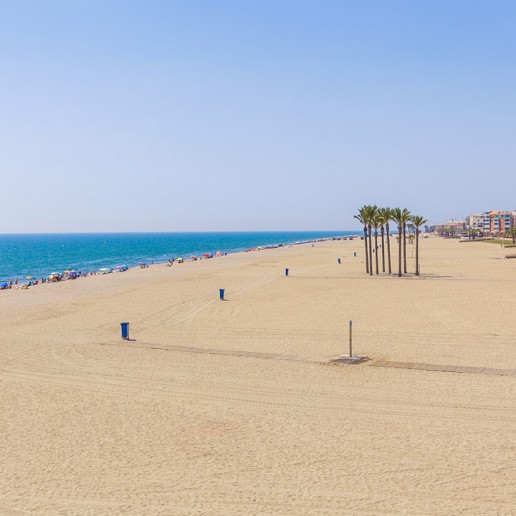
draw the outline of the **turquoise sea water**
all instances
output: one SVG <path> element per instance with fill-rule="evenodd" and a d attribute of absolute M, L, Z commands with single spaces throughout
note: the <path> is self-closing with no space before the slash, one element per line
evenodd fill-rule
<path fill-rule="evenodd" d="M 97 270 L 101 267 L 113 267 L 124 264 L 135 266 L 144 261 L 148 263 L 165 262 L 172 257 L 185 257 L 218 251 L 230 253 L 255 247 L 353 234 L 358 232 L 347 231 L 321 232 L 244 232 L 222 233 L 126 233 L 82 234 L 38 234 L 0 235 L 0 281 L 7 281 L 11 278 L 19 277 L 21 282 L 28 276 L 39 278 L 46 276 L 52 272 L 61 272 L 68 268 L 88 272 Z"/>

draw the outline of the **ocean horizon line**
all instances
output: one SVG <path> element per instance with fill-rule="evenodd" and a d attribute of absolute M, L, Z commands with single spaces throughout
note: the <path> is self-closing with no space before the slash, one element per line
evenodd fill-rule
<path fill-rule="evenodd" d="M 293 230 L 285 229 L 283 230 L 218 230 L 172 231 L 68 231 L 46 232 L 0 232 L 0 236 L 13 236 L 17 235 L 24 236 L 51 235 L 110 235 L 114 234 L 118 235 L 131 234 L 261 234 L 275 234 L 273 233 L 283 234 L 287 233 L 291 234 L 298 233 L 336 233 L 341 232 L 345 233 L 356 232 L 358 233 L 362 231 L 361 229 L 341 229 Z"/>

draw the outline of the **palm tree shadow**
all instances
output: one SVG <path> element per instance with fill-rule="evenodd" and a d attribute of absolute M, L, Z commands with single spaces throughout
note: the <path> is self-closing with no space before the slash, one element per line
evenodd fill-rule
<path fill-rule="evenodd" d="M 321 279 L 342 280 L 359 280 L 357 281 L 364 280 L 368 280 L 369 276 L 335 276 L 294 276 L 298 279 Z M 384 279 L 387 276 L 383 275 Z"/>
<path fill-rule="evenodd" d="M 458 276 L 446 275 L 442 274 L 424 273 L 426 274 L 421 274 L 420 277 L 422 279 L 459 279 L 459 277 Z M 417 277 L 414 275 L 410 276 L 413 277 Z"/>

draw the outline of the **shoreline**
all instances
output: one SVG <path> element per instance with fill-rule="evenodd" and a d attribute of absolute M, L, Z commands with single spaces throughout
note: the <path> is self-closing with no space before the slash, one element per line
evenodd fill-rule
<path fill-rule="evenodd" d="M 24 290 L 45 284 L 53 284 L 96 276 L 101 276 L 131 270 L 147 268 L 153 266 L 166 264 L 166 266 L 205 260 L 210 259 L 219 258 L 240 253 L 255 252 L 297 245 L 301 245 L 320 242 L 339 240 L 344 240 L 360 238 L 360 234 L 349 234 L 329 237 L 323 237 L 305 240 L 281 242 L 276 244 L 265 244 L 250 248 L 239 248 L 238 250 L 224 249 L 214 252 L 210 252 L 211 256 L 205 256 L 209 253 L 196 253 L 201 255 L 193 259 L 194 255 L 192 255 L 188 258 L 177 258 L 182 260 L 179 263 L 175 257 L 173 261 L 159 261 L 152 259 L 150 264 L 145 261 L 140 262 L 140 265 L 127 266 L 123 266 L 123 270 L 116 270 L 120 266 L 106 267 L 102 267 L 111 270 L 103 272 L 101 268 L 83 273 L 79 268 L 75 277 L 70 277 L 65 274 L 66 271 L 56 273 L 62 276 L 57 280 L 50 280 L 50 276 L 38 278 L 34 275 L 34 280 L 20 282 L 18 278 L 6 280 L 0 280 L 0 291 L 5 290 Z M 6 282 L 8 286 L 3 286 Z"/>
<path fill-rule="evenodd" d="M 211 255 L 210 258 L 220 255 L 281 247 L 287 245 L 296 245 L 302 243 L 307 243 L 335 239 L 340 239 L 359 236 L 349 231 L 345 231 L 346 234 L 327 236 L 315 236 L 311 239 L 304 239 L 296 241 L 290 240 L 276 242 L 273 244 L 259 244 L 249 248 L 245 246 L 224 248 L 223 246 L 211 246 L 220 248 L 216 251 L 200 251 L 184 250 L 183 255 L 187 257 L 184 261 L 191 260 L 195 255 L 197 259 L 206 259 L 207 255 Z M 27 277 L 22 277 L 24 273 L 14 274 L 10 277 L 0 278 L 0 284 L 14 282 L 17 280 L 16 284 L 20 289 L 23 284 L 31 283 L 29 287 L 35 286 L 34 281 L 38 284 L 44 283 L 53 273 L 48 272 L 44 274 L 27 274 Z M 111 260 L 108 258 L 104 259 L 100 258 L 95 260 L 100 264 L 106 262 L 100 267 L 93 268 L 88 266 L 75 267 L 71 272 L 80 272 L 79 277 L 83 277 L 93 275 L 97 275 L 102 268 L 110 269 L 115 273 L 114 269 L 121 265 L 124 260 L 112 260 L 118 265 L 105 265 Z M 128 261 L 131 265 L 125 268 L 130 269 L 139 268 L 143 262 L 146 265 L 168 263 L 163 254 L 158 257 L 138 258 L 139 264 L 134 262 L 134 258 Z M 248 234 L 256 235 L 257 233 L 240 232 L 242 233 L 178 233 L 177 235 L 216 235 L 222 236 L 235 234 L 250 235 Z M 63 274 L 67 269 L 57 272 L 59 268 L 49 265 L 45 269 L 56 271 L 56 274 Z M 311 232 L 299 232 L 300 235 L 305 235 Z M 154 233 L 142 233 L 142 235 L 154 235 Z M 175 233 L 162 233 L 165 235 L 176 235 Z M 284 232 L 278 232 L 278 235 L 284 235 Z M 167 253 L 169 257 L 175 253 Z M 89 236 L 98 234 L 85 234 Z M 121 235 L 119 232 L 114 235 Z M 128 235 L 133 235 L 133 233 L 128 233 Z M 14 235 L 22 237 L 24 235 Z M 29 275 L 33 278 L 29 280 Z M 5 290 L 4 286 L 0 290 Z M 270 235 L 274 233 L 267 233 Z"/>

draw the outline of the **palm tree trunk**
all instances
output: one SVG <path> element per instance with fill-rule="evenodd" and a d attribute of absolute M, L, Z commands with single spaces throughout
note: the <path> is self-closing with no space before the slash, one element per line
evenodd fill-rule
<path fill-rule="evenodd" d="M 401 277 L 402 275 L 402 269 L 401 271 L 402 265 L 402 224 L 398 225 L 398 231 L 399 251 L 399 259 L 398 276 Z"/>
<path fill-rule="evenodd" d="M 381 243 L 382 253 L 382 272 L 385 273 L 385 254 L 384 249 L 385 245 L 384 236 L 384 227 L 382 224 L 381 229 L 381 237 L 382 245 Z"/>
<path fill-rule="evenodd" d="M 376 228 L 375 230 L 375 252 L 376 258 L 375 256 L 376 268 L 376 273 L 378 276 L 379 272 L 379 268 L 378 249 L 378 232 Z"/>
<path fill-rule="evenodd" d="M 372 232 L 372 228 L 371 224 L 368 225 L 369 245 L 369 265 L 370 263 L 369 271 L 370 275 L 373 275 L 373 269 L 372 250 L 372 238 L 371 234 Z"/>
<path fill-rule="evenodd" d="M 416 228 L 416 276 L 419 276 L 419 230 L 420 229 Z"/>
<path fill-rule="evenodd" d="M 389 225 L 387 222 L 386 227 L 386 236 L 387 244 L 388 264 L 388 273 L 391 274 L 391 263 L 390 244 Z"/>
<path fill-rule="evenodd" d="M 404 222 L 403 225 L 403 245 L 404 265 L 404 272 L 405 274 L 407 273 L 407 269 L 406 250 L 406 222 Z"/>
<path fill-rule="evenodd" d="M 364 237 L 365 249 L 366 269 L 366 274 L 370 273 L 369 272 L 369 258 L 368 254 L 367 237 L 367 227 L 365 224 L 363 229 L 364 233 Z"/>
<path fill-rule="evenodd" d="M 516 233 L 513 233 L 512 238 L 512 243 L 515 244 L 516 244 Z"/>

